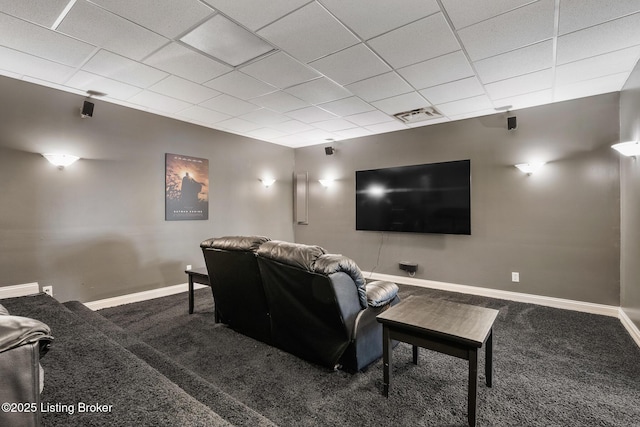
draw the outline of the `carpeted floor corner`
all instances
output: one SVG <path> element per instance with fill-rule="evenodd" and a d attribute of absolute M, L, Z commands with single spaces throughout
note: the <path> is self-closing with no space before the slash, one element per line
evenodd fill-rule
<path fill-rule="evenodd" d="M 214 323 L 212 297 L 209 289 L 196 290 L 196 313 L 187 314 L 187 293 L 103 310 L 101 314 L 279 425 L 286 426 L 375 426 L 388 425 L 433 426 L 467 426 L 466 414 L 467 366 L 466 361 L 421 349 L 419 366 L 411 364 L 411 347 L 402 343 L 394 350 L 393 383 L 389 398 L 382 397 L 382 365 L 380 360 L 358 374 L 329 371 Z M 478 426 L 640 426 L 640 351 L 618 319 L 527 304 L 407 286 L 401 286 L 400 297 L 417 294 L 498 309 L 500 313 L 494 327 L 494 387 L 487 388 L 480 368 L 478 396 Z M 480 367 L 484 362 L 484 352 L 480 352 Z"/>

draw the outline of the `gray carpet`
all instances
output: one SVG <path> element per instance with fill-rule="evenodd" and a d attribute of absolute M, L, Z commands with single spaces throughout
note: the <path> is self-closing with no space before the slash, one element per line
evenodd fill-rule
<path fill-rule="evenodd" d="M 53 410 L 42 414 L 43 426 L 231 426 L 228 422 L 162 375 L 155 369 L 85 322 L 52 298 L 43 293 L 35 296 L 6 299 L 1 301 L 11 314 L 35 318 L 50 326 L 54 340 L 50 350 L 40 362 L 45 370 L 45 385 L 40 400 Z M 112 405 L 111 411 L 106 413 L 78 412 L 80 402 L 91 404 Z M 74 409 L 54 412 L 56 405 Z"/>
<path fill-rule="evenodd" d="M 102 310 L 101 314 L 190 370 L 222 389 L 277 424 L 284 426 L 467 426 L 466 413 L 467 365 L 465 361 L 425 350 L 421 350 L 419 367 L 411 364 L 411 347 L 402 343 L 394 350 L 393 385 L 388 399 L 382 396 L 382 361 L 376 362 L 364 372 L 353 374 L 329 371 L 235 332 L 223 325 L 214 323 L 212 297 L 209 289 L 196 290 L 196 313 L 187 314 L 187 294 L 183 294 Z M 402 286 L 401 297 L 419 294 L 498 309 L 500 313 L 494 327 L 494 387 L 487 388 L 480 368 L 478 398 L 478 426 L 640 426 L 640 351 L 618 319 L 501 300 Z M 478 363 L 484 364 L 484 351 Z"/>

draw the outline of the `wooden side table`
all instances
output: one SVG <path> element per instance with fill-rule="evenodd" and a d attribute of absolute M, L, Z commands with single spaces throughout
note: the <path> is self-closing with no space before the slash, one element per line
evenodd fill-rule
<path fill-rule="evenodd" d="M 202 284 L 211 287 L 208 274 L 206 267 L 197 268 L 189 270 L 185 270 L 188 276 L 189 307 L 189 314 L 192 314 L 194 310 L 194 283 Z M 215 309 L 215 302 L 214 305 L 214 311 L 215 321 L 218 322 L 217 313 Z M 213 288 L 212 291 L 213 294 Z"/>
<path fill-rule="evenodd" d="M 377 316 L 377 320 L 383 325 L 383 365 L 384 395 L 387 397 L 391 384 L 392 339 L 412 344 L 414 365 L 418 363 L 418 346 L 467 360 L 469 364 L 468 409 L 468 421 L 470 426 L 476 426 L 477 400 L 477 379 L 478 349 L 486 344 L 485 373 L 487 386 L 492 387 L 493 369 L 493 324 L 498 314 L 497 310 L 422 297 L 414 296 L 406 299 Z"/>

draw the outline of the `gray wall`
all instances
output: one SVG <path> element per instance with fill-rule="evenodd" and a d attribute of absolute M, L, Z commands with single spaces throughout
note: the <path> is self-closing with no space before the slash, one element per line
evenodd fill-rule
<path fill-rule="evenodd" d="M 295 237 L 297 242 L 319 244 L 332 252 L 341 253 L 354 259 L 363 270 L 387 274 L 402 275 L 396 263 L 405 260 L 419 263 L 417 278 L 614 305 L 620 303 L 620 196 L 618 155 L 609 147 L 619 139 L 619 94 L 615 93 L 517 111 L 518 127 L 516 131 L 506 131 L 506 114 L 500 114 L 333 143 L 337 150 L 333 156 L 325 156 L 323 148 L 318 146 L 295 149 L 295 167 L 297 172 L 308 171 L 310 176 L 309 225 L 295 225 Z M 355 230 L 354 174 L 356 170 L 445 161 L 472 159 L 472 236 L 364 232 Z M 548 162 L 538 174 L 526 176 L 512 165 L 536 159 Z M 326 190 L 316 180 L 332 174 L 338 180 Z M 512 271 L 520 272 L 520 284 L 510 282 Z"/>
<path fill-rule="evenodd" d="M 640 188 L 640 159 L 628 158 L 620 155 L 621 193 L 621 305 L 624 311 L 639 329 L 640 327 Z M 620 141 L 640 140 L 640 63 L 630 77 L 621 93 L 620 108 Z"/>
<path fill-rule="evenodd" d="M 92 119 L 80 119 L 79 112 L 83 97 L 0 76 L 0 195 L 0 286 L 32 282 L 54 286 L 54 295 L 61 301 L 72 299 L 88 301 L 186 282 L 185 266 L 191 263 L 194 267 L 205 265 L 198 243 L 209 237 L 226 234 L 262 234 L 292 241 L 292 176 L 294 161 L 294 150 L 95 100 L 95 113 Z M 210 159 L 210 209 L 208 221 L 164 221 L 164 157 L 165 153 L 175 153 Z M 39 153 L 59 150 L 78 155 L 84 158 L 61 172 L 49 164 Z M 271 188 L 265 189 L 258 180 L 265 174 L 271 174 L 278 180 Z"/>

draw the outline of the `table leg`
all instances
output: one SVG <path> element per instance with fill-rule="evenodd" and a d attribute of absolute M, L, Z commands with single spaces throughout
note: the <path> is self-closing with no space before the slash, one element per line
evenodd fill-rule
<path fill-rule="evenodd" d="M 413 358 L 413 363 L 416 365 L 418 365 L 418 357 L 419 347 L 415 345 L 412 346 Z"/>
<path fill-rule="evenodd" d="M 391 382 L 391 371 L 390 367 L 392 356 L 392 348 L 390 336 L 389 331 L 386 325 L 383 325 L 383 396 L 388 397 L 389 390 Z"/>
<path fill-rule="evenodd" d="M 474 427 L 476 424 L 477 400 L 477 348 L 469 349 L 469 378 L 468 401 L 468 418 L 469 426 Z"/>
<path fill-rule="evenodd" d="M 193 278 L 192 274 L 189 274 L 188 288 L 189 298 L 189 314 L 192 314 L 194 310 L 194 285 Z"/>
<path fill-rule="evenodd" d="M 485 371 L 486 383 L 488 387 L 492 387 L 493 369 L 493 333 L 491 328 L 486 342 L 486 346 L 485 353 L 486 351 L 485 360 Z"/>

